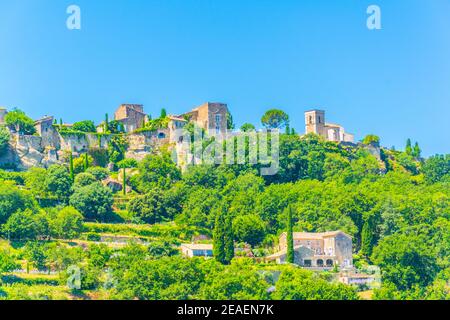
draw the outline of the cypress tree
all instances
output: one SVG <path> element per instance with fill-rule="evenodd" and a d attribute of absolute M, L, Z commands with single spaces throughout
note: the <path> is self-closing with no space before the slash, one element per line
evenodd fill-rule
<path fill-rule="evenodd" d="M 412 150 L 411 139 L 408 138 L 406 143 L 406 147 L 405 150 L 406 154 L 410 155 L 412 154 Z"/>
<path fill-rule="evenodd" d="M 123 181 L 122 185 L 123 189 L 123 195 L 125 196 L 127 195 L 126 186 L 126 169 L 124 166 L 123 171 Z"/>
<path fill-rule="evenodd" d="M 70 151 L 69 158 L 69 166 L 70 176 L 73 182 L 74 178 L 74 169 L 73 156 L 72 151 Z"/>
<path fill-rule="evenodd" d="M 367 257 L 371 257 L 373 247 L 374 237 L 371 218 L 367 218 L 363 226 L 361 236 L 361 254 Z"/>
<path fill-rule="evenodd" d="M 416 142 L 413 149 L 412 155 L 416 158 L 420 158 L 421 156 L 421 150 L 419 146 L 418 142 Z"/>
<path fill-rule="evenodd" d="M 89 162 L 88 153 L 85 153 L 84 162 L 84 171 L 86 171 L 89 167 Z"/>
<path fill-rule="evenodd" d="M 167 112 L 165 108 L 164 107 L 161 111 L 160 119 L 161 118 L 166 118 L 167 116 Z"/>
<path fill-rule="evenodd" d="M 286 126 L 286 132 L 285 130 L 286 135 L 290 135 L 291 133 L 291 131 L 289 123 L 287 123 Z"/>
<path fill-rule="evenodd" d="M 109 116 L 107 112 L 105 115 L 104 131 L 104 133 L 107 133 L 108 132 L 109 122 Z"/>
<path fill-rule="evenodd" d="M 232 217 L 228 216 L 225 219 L 225 227 L 224 242 L 225 258 L 227 265 L 231 262 L 234 257 L 234 237 L 231 218 Z"/>
<path fill-rule="evenodd" d="M 294 263 L 294 256 L 295 258 L 294 251 L 293 230 L 293 216 L 292 218 L 293 212 L 292 207 L 290 204 L 287 209 L 287 237 L 287 262 L 290 263 Z"/>
<path fill-rule="evenodd" d="M 226 258 L 224 238 L 224 232 L 225 234 L 224 225 L 224 218 L 222 212 L 218 212 L 216 217 L 214 230 L 213 233 L 213 251 L 215 259 L 219 262 L 223 264 L 226 262 Z"/>

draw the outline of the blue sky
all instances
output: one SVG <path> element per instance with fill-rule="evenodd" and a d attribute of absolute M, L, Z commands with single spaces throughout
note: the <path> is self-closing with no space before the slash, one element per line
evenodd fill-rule
<path fill-rule="evenodd" d="M 236 123 L 250 122 L 258 125 L 262 114 L 269 108 L 281 108 L 290 115 L 292 124 L 300 133 L 304 131 L 304 111 L 313 108 L 326 109 L 328 121 L 341 124 L 359 139 L 370 132 L 379 135 L 384 146 L 402 148 L 408 137 L 419 141 L 425 155 L 450 151 L 450 19 L 450 1 L 446 0 L 328 0 L 282 0 L 145 0 L 103 0 L 30 0 L 12 1 L 0 0 L 0 105 L 10 108 L 19 107 L 35 118 L 50 114 L 69 122 L 86 119 L 101 121 L 107 111 L 111 114 L 120 103 L 143 103 L 148 113 L 157 115 L 162 106 L 175 115 L 207 101 L 228 103 Z M 382 13 L 382 30 L 369 31 L 366 26 L 366 8 L 373 3 L 379 5 Z M 72 32 L 66 28 L 66 9 L 71 3 L 81 7 L 82 30 Z"/>

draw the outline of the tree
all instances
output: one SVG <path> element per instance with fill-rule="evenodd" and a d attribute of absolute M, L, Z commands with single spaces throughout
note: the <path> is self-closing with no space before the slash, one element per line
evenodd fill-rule
<path fill-rule="evenodd" d="M 123 276 L 117 276 L 117 285 L 113 292 L 113 298 L 125 299 L 154 300 L 186 300 L 191 298 L 196 295 L 199 289 L 200 285 L 204 280 L 205 276 L 204 272 L 201 268 L 202 259 L 184 259 L 180 257 L 163 257 L 159 259 L 141 259 L 137 261 L 133 260 L 129 263 L 123 263 L 117 266 L 114 272 L 119 275 L 123 273 Z"/>
<path fill-rule="evenodd" d="M 88 260 L 90 265 L 96 268 L 101 268 L 101 269 L 105 268 L 112 255 L 112 251 L 108 246 L 104 244 L 100 244 L 100 245 L 95 244 L 90 246 L 89 245 L 88 256 Z"/>
<path fill-rule="evenodd" d="M 15 261 L 14 256 L 12 255 L 8 252 L 4 250 L 0 250 L 0 284 L 1 282 L 1 276 L 2 274 L 10 272 L 18 268 L 19 268 L 19 266 Z"/>
<path fill-rule="evenodd" d="M 53 194 L 61 200 L 66 202 L 72 192 L 71 189 L 73 180 L 70 175 L 66 168 L 66 167 L 58 165 L 51 165 L 47 171 L 45 182 L 45 188 L 52 194 Z"/>
<path fill-rule="evenodd" d="M 90 164 L 89 157 L 87 153 L 85 153 L 84 156 L 84 171 L 85 171 L 89 168 Z M 92 159 L 91 164 L 93 161 L 93 159 L 91 158 Z"/>
<path fill-rule="evenodd" d="M 167 116 L 167 112 L 165 108 L 163 108 L 161 109 L 160 118 L 166 118 Z"/>
<path fill-rule="evenodd" d="M 370 257 L 372 253 L 372 249 L 374 245 L 375 240 L 374 237 L 374 233 L 373 218 L 371 217 L 367 217 L 365 223 L 364 223 L 361 235 L 361 254 L 365 256 L 366 257 Z"/>
<path fill-rule="evenodd" d="M 5 122 L 10 129 L 18 133 L 28 135 L 32 135 L 36 133 L 36 130 L 34 125 L 34 121 L 29 117 L 24 112 L 16 108 L 6 114 L 5 118 Z"/>
<path fill-rule="evenodd" d="M 225 218 L 223 212 L 224 211 L 222 211 L 217 214 L 213 234 L 213 251 L 215 259 L 219 262 L 223 264 L 227 263 L 226 262 L 225 241 Z"/>
<path fill-rule="evenodd" d="M 285 131 L 285 133 L 286 135 L 290 135 L 291 134 L 291 130 L 289 122 L 286 124 Z"/>
<path fill-rule="evenodd" d="M 254 125 L 249 123 L 245 123 L 240 127 L 242 128 L 240 128 L 242 132 L 248 132 L 255 131 L 256 129 Z"/>
<path fill-rule="evenodd" d="M 50 221 L 50 225 L 51 231 L 53 236 L 59 239 L 75 239 L 82 233 L 83 229 L 83 217 L 81 213 L 72 207 L 65 207 L 58 212 L 54 218 Z"/>
<path fill-rule="evenodd" d="M 72 151 L 70 151 L 69 156 L 69 174 L 72 181 L 74 181 L 75 172 L 74 169 L 74 164 L 73 155 Z"/>
<path fill-rule="evenodd" d="M 233 232 L 237 241 L 244 242 L 249 244 L 253 246 L 259 245 L 264 239 L 266 232 L 266 227 L 264 222 L 259 216 L 254 214 L 248 215 L 241 215 L 237 217 L 233 220 Z"/>
<path fill-rule="evenodd" d="M 206 278 L 199 291 L 199 299 L 214 300 L 265 300 L 269 298 L 268 291 L 270 284 L 264 280 L 265 279 L 253 269 L 252 261 L 248 259 L 235 259 L 230 266 L 220 268 L 216 267 L 213 271 L 208 273 Z"/>
<path fill-rule="evenodd" d="M 426 160 L 424 164 L 422 169 L 427 183 L 430 184 L 436 183 L 441 181 L 445 181 L 449 178 L 450 174 L 450 154 L 445 155 L 437 155 L 433 156 Z"/>
<path fill-rule="evenodd" d="M 105 115 L 104 128 L 103 132 L 106 133 L 110 132 L 109 131 L 109 116 L 107 112 Z"/>
<path fill-rule="evenodd" d="M 371 134 L 368 134 L 363 140 L 363 144 L 368 145 L 372 145 L 379 146 L 380 144 L 380 140 L 379 136 Z"/>
<path fill-rule="evenodd" d="M 293 236 L 293 213 L 292 206 L 288 206 L 287 211 L 287 227 L 288 225 L 287 232 L 287 262 L 290 263 L 294 263 L 295 261 L 294 243 Z"/>
<path fill-rule="evenodd" d="M 419 146 L 418 142 L 416 142 L 412 151 L 412 156 L 417 159 L 419 159 L 421 156 L 421 150 Z"/>
<path fill-rule="evenodd" d="M 112 211 L 113 196 L 109 188 L 105 187 L 101 183 L 97 182 L 84 187 L 77 188 L 73 194 L 70 198 L 70 205 L 82 213 L 85 218 L 89 219 L 100 220 L 104 220 L 108 214 Z"/>
<path fill-rule="evenodd" d="M 93 121 L 89 120 L 84 120 L 86 121 L 75 122 L 73 125 L 72 129 L 76 131 L 79 131 L 89 133 L 95 133 L 96 131 L 96 127 Z"/>
<path fill-rule="evenodd" d="M 43 168 L 40 168 L 34 167 L 29 169 L 26 173 L 25 180 L 25 185 L 35 197 L 46 197 L 48 194 L 48 190 L 44 187 L 47 174 L 47 170 Z"/>
<path fill-rule="evenodd" d="M 4 126 L 0 126 L 0 155 L 1 155 L 5 152 L 7 148 L 11 137 L 10 134 L 9 130 L 5 127 Z"/>
<path fill-rule="evenodd" d="M 82 155 L 80 155 L 80 157 L 73 159 L 74 173 L 77 174 L 84 172 L 92 165 L 94 161 L 93 158 L 86 153 Z"/>
<path fill-rule="evenodd" d="M 233 259 L 235 254 L 234 241 L 233 227 L 231 217 L 229 214 L 225 219 L 225 226 L 224 243 L 225 259 L 228 265 Z"/>
<path fill-rule="evenodd" d="M 271 109 L 266 112 L 263 116 L 261 120 L 262 123 L 265 128 L 270 129 L 280 129 L 286 126 L 289 122 L 289 117 L 286 113 L 281 110 L 277 109 Z"/>
<path fill-rule="evenodd" d="M 39 227 L 37 222 L 35 213 L 29 209 L 24 210 L 26 211 L 18 211 L 12 214 L 7 221 L 3 226 L 2 231 L 9 239 L 14 240 L 35 240 L 38 236 L 39 231 Z"/>
<path fill-rule="evenodd" d="M 94 176 L 97 181 L 102 181 L 108 178 L 109 176 L 109 170 L 105 168 L 99 167 L 89 167 L 86 172 Z"/>
<path fill-rule="evenodd" d="M 233 130 L 235 129 L 235 125 L 234 123 L 232 114 L 229 112 L 227 112 L 227 129 L 229 130 Z"/>
<path fill-rule="evenodd" d="M 280 277 L 276 285 L 276 290 L 272 297 L 275 300 L 358 300 L 358 296 L 354 287 L 341 284 L 330 283 L 326 280 L 314 277 L 312 272 L 301 269 L 289 267 L 281 273 Z"/>
<path fill-rule="evenodd" d="M 168 217 L 165 204 L 164 196 L 163 192 L 159 189 L 154 188 L 144 195 L 135 197 L 129 202 L 127 208 L 129 212 L 137 222 L 143 222 L 151 224 L 155 224 L 164 220 Z"/>
<path fill-rule="evenodd" d="M 128 147 L 128 141 L 121 135 L 117 135 L 112 137 L 108 145 L 108 150 L 109 158 L 111 162 L 116 164 L 125 158 L 125 154 L 126 150 Z"/>
<path fill-rule="evenodd" d="M 403 291 L 407 291 L 412 289 L 417 286 L 424 288 L 430 284 L 436 276 L 438 269 L 436 258 L 431 247 L 427 243 L 426 235 L 421 235 L 400 233 L 396 233 L 383 239 L 379 242 L 378 246 L 374 248 L 371 261 L 380 267 L 382 271 L 383 285 L 388 284 L 392 284 L 396 290 Z"/>
<path fill-rule="evenodd" d="M 132 183 L 137 190 L 144 193 L 156 187 L 166 189 L 181 178 L 181 173 L 179 169 L 168 154 L 161 155 L 150 155 L 144 158 L 139 164 L 139 174 L 134 176 L 133 175 Z"/>
<path fill-rule="evenodd" d="M 27 261 L 27 270 L 28 272 L 31 264 L 35 268 L 40 271 L 47 270 L 48 266 L 46 246 L 40 242 L 34 241 L 30 241 L 25 245 L 24 250 L 24 255 Z"/>
<path fill-rule="evenodd" d="M 37 205 L 31 194 L 7 183 L 2 183 L 0 186 L 0 225 L 4 224 L 10 217 L 13 214 L 18 211 L 24 211 L 28 209 L 35 210 Z"/>
<path fill-rule="evenodd" d="M 73 187 L 75 188 L 84 187 L 94 183 L 98 181 L 97 180 L 93 174 L 86 172 L 81 172 L 83 173 L 79 173 L 75 178 L 74 184 Z"/>
<path fill-rule="evenodd" d="M 408 137 L 406 144 L 406 146 L 405 151 L 407 155 L 412 155 L 413 150 L 412 147 L 411 139 L 409 138 Z"/>

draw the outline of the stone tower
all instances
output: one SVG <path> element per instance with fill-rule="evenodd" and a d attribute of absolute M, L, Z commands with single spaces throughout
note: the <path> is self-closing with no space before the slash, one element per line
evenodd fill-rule
<path fill-rule="evenodd" d="M 305 111 L 306 134 L 310 133 L 314 133 L 322 136 L 326 138 L 327 134 L 325 126 L 325 111 L 319 110 L 311 110 L 306 112 Z"/>

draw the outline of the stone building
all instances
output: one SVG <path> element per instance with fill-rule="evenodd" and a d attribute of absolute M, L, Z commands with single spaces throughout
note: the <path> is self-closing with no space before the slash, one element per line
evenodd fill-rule
<path fill-rule="evenodd" d="M 125 132 L 130 133 L 138 129 L 143 127 L 148 120 L 147 116 L 144 112 L 143 105 L 135 104 L 122 104 L 116 111 L 114 116 L 114 120 L 121 122 L 124 126 Z"/>
<path fill-rule="evenodd" d="M 212 103 L 208 102 L 181 116 L 181 118 L 187 117 L 188 118 L 206 131 L 209 135 L 213 136 L 223 134 L 227 131 L 228 108 L 226 104 L 220 103 Z"/>
<path fill-rule="evenodd" d="M 344 128 L 337 124 L 327 123 L 325 119 L 325 111 L 316 109 L 305 112 L 306 134 L 313 133 L 321 136 L 329 141 L 342 142 L 354 142 L 354 134 L 346 133 Z"/>
<path fill-rule="evenodd" d="M 213 257 L 213 245 L 211 244 L 182 244 L 180 247 L 183 256 L 192 258 L 193 257 Z"/>
<path fill-rule="evenodd" d="M 331 232 L 317 233 L 294 232 L 293 236 L 294 242 L 294 263 L 306 268 L 331 269 L 336 265 L 342 268 L 351 268 L 353 264 L 352 251 L 352 238 L 348 235 L 341 231 L 335 231 Z M 275 261 L 278 263 L 285 263 L 287 258 L 287 232 L 280 235 L 278 252 L 270 256 L 266 257 L 266 261 Z"/>

